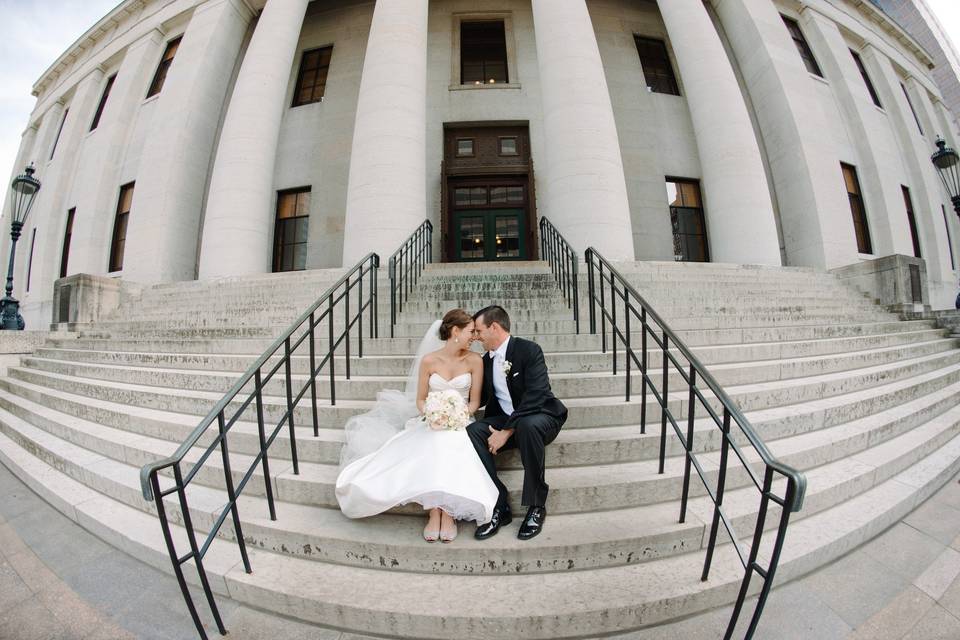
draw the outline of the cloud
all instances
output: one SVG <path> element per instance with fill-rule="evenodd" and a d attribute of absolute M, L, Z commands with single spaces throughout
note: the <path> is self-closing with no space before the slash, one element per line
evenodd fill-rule
<path fill-rule="evenodd" d="M 21 136 L 36 102 L 31 94 L 32 86 L 49 66 L 77 39 L 118 4 L 117 0 L 49 0 L 45 2 L 25 2 L 21 0 L 0 0 L 0 75 L 0 176 L 7 177 L 13 171 Z"/>

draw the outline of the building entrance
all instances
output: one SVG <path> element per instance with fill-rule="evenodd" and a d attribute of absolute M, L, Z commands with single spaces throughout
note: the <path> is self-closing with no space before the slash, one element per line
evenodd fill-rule
<path fill-rule="evenodd" d="M 515 260 L 535 259 L 535 217 L 528 130 L 526 126 L 499 125 L 447 127 L 445 133 L 445 157 L 443 169 L 443 209 L 442 224 L 444 260 L 456 262 Z"/>

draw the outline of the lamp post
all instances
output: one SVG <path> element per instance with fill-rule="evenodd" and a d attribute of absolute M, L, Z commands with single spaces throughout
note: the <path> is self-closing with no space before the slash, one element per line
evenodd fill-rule
<path fill-rule="evenodd" d="M 0 329 L 7 330 L 23 330 L 24 322 L 19 312 L 19 302 L 12 296 L 13 290 L 13 279 L 16 244 L 33 203 L 36 194 L 41 186 L 40 182 L 33 177 L 35 170 L 32 163 L 26 168 L 24 173 L 15 178 L 11 186 L 12 192 L 11 205 L 11 236 L 12 240 L 6 284 L 6 295 L 0 302 L 0 307 L 3 311 L 0 315 Z"/>
<path fill-rule="evenodd" d="M 937 169 L 946 190 L 950 197 L 956 213 L 960 217 L 960 157 L 955 150 L 947 146 L 944 138 L 938 137 L 936 143 L 938 150 L 931 156 L 931 160 Z"/>

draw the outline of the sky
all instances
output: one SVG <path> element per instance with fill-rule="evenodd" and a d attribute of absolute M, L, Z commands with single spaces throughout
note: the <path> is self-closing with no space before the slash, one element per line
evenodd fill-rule
<path fill-rule="evenodd" d="M 30 89 L 41 75 L 67 48 L 98 20 L 115 7 L 120 0 L 47 0 L 40 2 L 29 0 L 0 0 L 0 119 L 0 176 L 11 176 L 22 134 L 35 103 Z M 960 0 L 926 0 L 957 47 L 960 51 Z"/>

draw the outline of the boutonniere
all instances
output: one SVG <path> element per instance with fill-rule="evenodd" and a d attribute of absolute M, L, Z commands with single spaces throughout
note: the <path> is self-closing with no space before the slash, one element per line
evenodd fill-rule
<path fill-rule="evenodd" d="M 509 360 L 504 360 L 502 367 L 503 372 L 505 376 L 508 376 L 511 370 L 512 364 Z"/>

